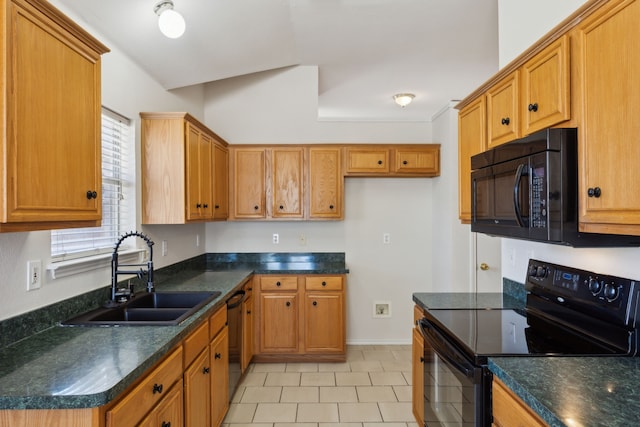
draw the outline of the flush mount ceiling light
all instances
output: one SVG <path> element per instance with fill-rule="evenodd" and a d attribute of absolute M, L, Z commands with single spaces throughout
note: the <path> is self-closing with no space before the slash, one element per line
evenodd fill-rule
<path fill-rule="evenodd" d="M 404 108 L 406 106 L 412 102 L 412 101 L 415 97 L 415 95 L 411 93 L 401 93 L 393 96 L 394 101 L 400 106 Z"/>
<path fill-rule="evenodd" d="M 185 21 L 181 14 L 173 10 L 174 5 L 172 0 L 162 0 L 156 4 L 153 11 L 159 16 L 158 23 L 160 30 L 166 37 L 174 39 L 182 36 L 185 31 L 186 26 Z"/>

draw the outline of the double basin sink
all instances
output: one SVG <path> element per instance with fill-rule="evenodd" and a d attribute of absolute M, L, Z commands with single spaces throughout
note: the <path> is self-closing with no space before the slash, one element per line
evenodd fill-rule
<path fill-rule="evenodd" d="M 162 292 L 146 292 L 135 294 L 130 300 L 115 307 L 106 307 L 95 309 L 60 323 L 66 326 L 147 326 L 154 325 L 159 326 L 176 325 L 185 320 L 221 294 L 219 291 L 208 292 L 190 291 L 166 291 Z"/>

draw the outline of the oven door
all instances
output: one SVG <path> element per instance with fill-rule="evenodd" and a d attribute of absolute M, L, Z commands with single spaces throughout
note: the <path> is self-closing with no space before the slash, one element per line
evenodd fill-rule
<path fill-rule="evenodd" d="M 490 397 L 491 375 L 485 367 L 475 365 L 448 340 L 444 333 L 426 319 L 422 318 L 419 323 L 420 330 L 424 338 L 424 392 L 425 422 L 428 427 L 440 426 L 444 427 L 465 426 L 490 426 Z"/>

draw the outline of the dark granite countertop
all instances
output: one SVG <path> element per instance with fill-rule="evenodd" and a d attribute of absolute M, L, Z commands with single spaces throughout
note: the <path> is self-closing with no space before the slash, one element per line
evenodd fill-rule
<path fill-rule="evenodd" d="M 22 329 L 3 341 L 4 346 L 0 348 L 0 409 L 59 409 L 99 407 L 114 399 L 210 315 L 224 304 L 229 295 L 244 283 L 253 274 L 347 274 L 348 270 L 344 263 L 344 253 L 314 254 L 206 254 L 155 272 L 156 290 L 220 291 L 221 295 L 177 326 L 117 326 L 102 327 L 60 326 L 58 322 L 95 306 L 87 305 L 102 301 L 108 293 L 106 288 L 91 292 L 15 318 L 0 322 L 0 331 L 6 336 L 12 330 Z"/>
<path fill-rule="evenodd" d="M 596 426 L 623 427 L 638 425 L 638 415 L 640 411 L 640 402 L 638 390 L 640 382 L 640 358 L 631 357 L 497 357 L 489 359 L 489 369 L 552 427 Z"/>
<path fill-rule="evenodd" d="M 425 310 L 434 309 L 524 309 L 524 302 L 504 293 L 413 293 L 413 301 Z"/>

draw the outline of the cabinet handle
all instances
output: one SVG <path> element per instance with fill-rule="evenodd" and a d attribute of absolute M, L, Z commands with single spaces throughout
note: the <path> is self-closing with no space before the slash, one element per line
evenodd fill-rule
<path fill-rule="evenodd" d="M 281 282 L 279 281 L 277 281 L 276 284 L 277 287 L 280 287 L 281 286 Z"/>
<path fill-rule="evenodd" d="M 407 165 L 408 163 L 407 159 L 406 161 L 405 159 L 402 163 L 403 165 Z"/>
<path fill-rule="evenodd" d="M 161 425 L 161 427 L 171 427 L 171 422 L 167 422 L 163 421 Z"/>
<path fill-rule="evenodd" d="M 279 205 L 279 209 L 282 210 L 284 209 L 284 206 L 283 205 Z"/>
<path fill-rule="evenodd" d="M 537 103 L 533 103 L 528 105 L 528 111 L 533 112 L 537 112 L 538 110 L 538 105 Z"/>
<path fill-rule="evenodd" d="M 196 208 L 200 208 L 203 206 L 199 203 L 197 203 L 196 206 Z"/>
<path fill-rule="evenodd" d="M 220 206 L 216 204 L 215 207 L 215 209 L 219 209 L 220 207 Z"/>
<path fill-rule="evenodd" d="M 248 314 L 246 315 L 249 315 L 251 314 L 251 311 L 249 310 L 248 309 L 246 313 Z"/>
<path fill-rule="evenodd" d="M 593 188 L 588 188 L 588 197 L 592 197 L 599 198 L 601 195 L 601 191 L 600 187 L 597 187 Z"/>
<path fill-rule="evenodd" d="M 214 358 L 217 359 L 221 359 L 221 353 L 215 353 Z"/>
<path fill-rule="evenodd" d="M 329 205 L 330 210 L 331 209 L 334 209 L 334 205 Z"/>
<path fill-rule="evenodd" d="M 424 356 L 423 358 L 421 355 L 420 360 L 420 362 L 423 363 L 425 362 Z"/>
<path fill-rule="evenodd" d="M 378 162 L 378 165 L 382 165 L 383 163 L 383 161 L 382 160 L 378 160 L 377 164 Z"/>
<path fill-rule="evenodd" d="M 317 306 L 317 301 L 313 301 L 312 305 L 315 306 Z"/>
<path fill-rule="evenodd" d="M 163 390 L 163 385 L 161 384 L 154 384 L 153 387 L 152 394 L 158 393 L 161 394 Z"/>
<path fill-rule="evenodd" d="M 254 210 L 258 210 L 259 208 L 258 204 L 257 206 L 256 204 L 254 207 Z"/>
<path fill-rule="evenodd" d="M 97 198 L 97 193 L 96 191 L 88 190 L 86 194 L 86 196 L 88 200 L 95 199 Z"/>
<path fill-rule="evenodd" d="M 323 286 L 323 287 L 327 285 L 326 281 L 322 281 L 321 286 Z"/>
<path fill-rule="evenodd" d="M 207 209 L 209 207 L 208 204 L 204 204 L 203 207 L 203 208 Z"/>
<path fill-rule="evenodd" d="M 287 300 L 286 305 L 288 308 L 291 304 L 291 302 L 289 301 L 288 302 Z"/>
<path fill-rule="evenodd" d="M 210 368 L 208 367 L 203 367 L 203 371 L 202 369 L 203 374 L 208 374 L 210 372 Z"/>
<path fill-rule="evenodd" d="M 501 124 L 504 125 L 509 125 L 510 121 L 510 118 L 506 117 L 507 118 L 502 118 L 501 120 Z"/>

